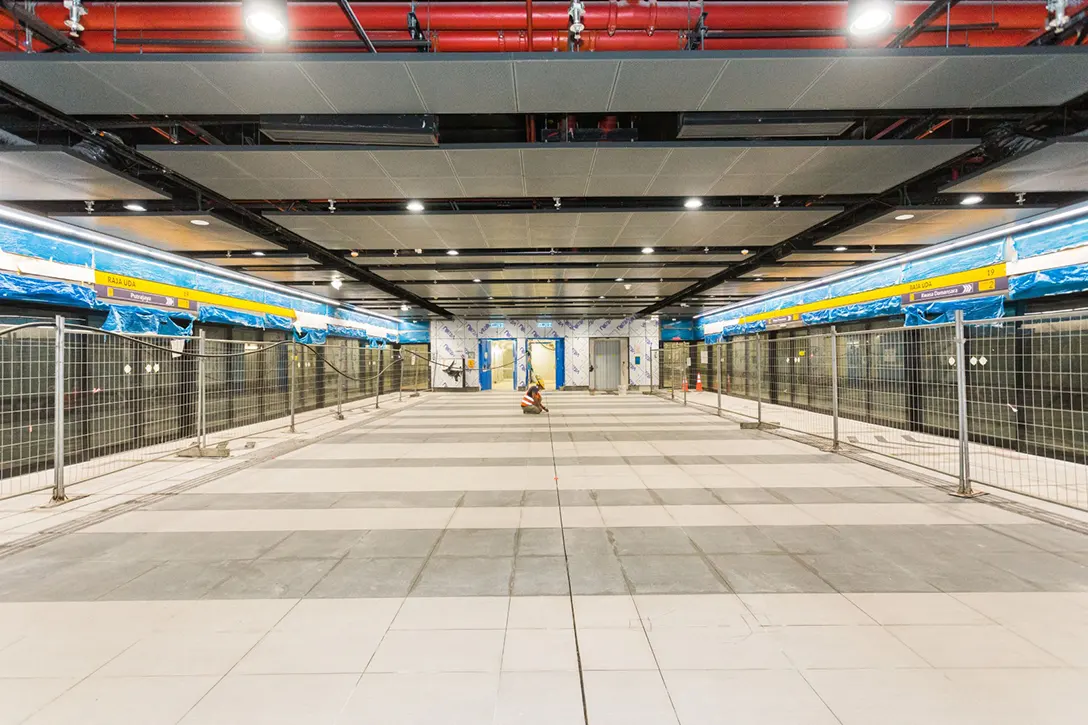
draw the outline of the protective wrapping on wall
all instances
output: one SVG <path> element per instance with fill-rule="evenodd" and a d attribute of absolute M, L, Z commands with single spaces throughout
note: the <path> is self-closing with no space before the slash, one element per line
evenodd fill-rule
<path fill-rule="evenodd" d="M 1018 258 L 1022 259 L 1047 253 L 1072 248 L 1088 243 L 1088 217 L 1040 230 L 1012 236 L 1012 246 Z"/>
<path fill-rule="evenodd" d="M 661 339 L 673 341 L 691 341 L 696 339 L 696 331 L 694 321 L 686 320 L 678 320 L 660 324 L 660 329 Z"/>
<path fill-rule="evenodd" d="M 803 324 L 808 325 L 828 324 L 830 320 L 830 316 L 831 310 L 821 310 L 818 311 L 801 314 L 801 320 Z"/>
<path fill-rule="evenodd" d="M 331 336 L 349 338 L 360 339 L 364 340 L 368 338 L 366 332 L 357 328 L 345 327 L 330 324 L 327 329 L 327 334 Z"/>
<path fill-rule="evenodd" d="M 900 298 L 895 296 L 869 302 L 850 305 L 829 310 L 828 323 L 836 323 L 875 317 L 898 314 L 901 308 Z"/>
<path fill-rule="evenodd" d="M 288 317 L 266 313 L 264 316 L 265 329 L 271 329 L 287 331 L 292 329 L 293 325 L 293 320 Z"/>
<path fill-rule="evenodd" d="M 827 289 L 828 293 L 824 299 L 829 299 L 892 286 L 902 282 L 903 267 L 896 266 L 864 274 L 832 283 Z"/>
<path fill-rule="evenodd" d="M 266 328 L 266 316 L 262 314 L 241 311 L 209 305 L 202 305 L 198 310 L 198 320 L 205 323 L 221 324 L 262 329 Z"/>
<path fill-rule="evenodd" d="M 109 331 L 133 334 L 150 334 L 172 336 L 191 336 L 194 318 L 191 314 L 180 311 L 172 311 L 124 305 L 114 305 L 109 307 L 109 312 L 102 329 Z"/>
<path fill-rule="evenodd" d="M 328 334 L 327 330 L 307 329 L 295 329 L 294 340 L 297 342 L 313 345 L 319 345 L 324 344 L 327 338 Z"/>
<path fill-rule="evenodd" d="M 1011 299 L 1016 299 L 1074 293 L 1088 291 L 1088 265 L 1078 265 L 1069 266 L 1037 271 L 1009 278 L 1009 294 Z"/>
<path fill-rule="evenodd" d="M 979 320 L 1000 318 L 1004 316 L 1004 298 L 1000 296 L 989 297 L 925 302 L 904 306 L 905 326 L 909 327 L 945 323 L 954 321 L 954 311 L 958 309 L 963 310 L 965 320 Z"/>
<path fill-rule="evenodd" d="M 997 239 L 976 246 L 972 246 L 918 261 L 908 263 L 903 269 L 902 282 L 913 282 L 929 278 L 942 276 L 968 270 L 983 268 L 1005 261 L 1005 239 Z"/>
<path fill-rule="evenodd" d="M 0 273 L 0 299 L 33 302 L 83 308 L 99 308 L 94 289 L 86 286 L 57 280 L 48 280 L 11 274 Z"/>

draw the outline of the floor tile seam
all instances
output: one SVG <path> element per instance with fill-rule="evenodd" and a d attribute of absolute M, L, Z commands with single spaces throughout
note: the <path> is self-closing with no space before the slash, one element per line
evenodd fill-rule
<path fill-rule="evenodd" d="M 0 559 L 98 524 L 129 512 L 139 510 L 165 496 L 181 493 L 245 470 L 278 456 L 304 448 L 320 438 L 305 438 L 296 440 L 287 440 L 270 446 L 254 456 L 249 456 L 234 464 L 152 494 L 147 494 L 102 511 L 91 513 L 85 517 L 19 540 L 13 545 L 0 547 Z M 396 410 L 388 410 L 378 415 L 390 417 L 401 411 L 421 404 L 422 400 Z M 354 422 L 341 430 L 347 430 L 358 423 Z M 376 417 L 368 420 L 374 421 Z"/>

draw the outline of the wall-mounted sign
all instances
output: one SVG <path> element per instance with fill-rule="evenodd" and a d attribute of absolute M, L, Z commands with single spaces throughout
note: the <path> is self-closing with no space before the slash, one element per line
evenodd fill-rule
<path fill-rule="evenodd" d="M 97 298 L 106 300 L 139 304 L 176 309 L 183 309 L 194 312 L 199 309 L 199 303 L 193 300 L 139 291 L 132 289 L 115 287 L 96 283 L 95 288 Z"/>
<path fill-rule="evenodd" d="M 504 327 L 504 323 L 502 322 L 490 322 L 489 324 L 490 328 L 495 329 L 505 328 Z"/>
<path fill-rule="evenodd" d="M 542 321 L 537 323 L 537 327 L 542 328 L 551 328 L 553 324 L 551 321 Z"/>
<path fill-rule="evenodd" d="M 925 289 L 901 295 L 901 304 L 907 304 L 963 297 L 979 294 L 991 294 L 1008 289 L 1008 278 L 1003 276 L 994 278 L 941 287 Z"/>

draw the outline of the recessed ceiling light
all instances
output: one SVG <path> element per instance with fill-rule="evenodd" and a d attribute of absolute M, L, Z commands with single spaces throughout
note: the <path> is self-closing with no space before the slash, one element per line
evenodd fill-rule
<path fill-rule="evenodd" d="M 407 311 L 410 309 L 408 304 L 402 304 L 400 308 L 402 312 L 403 311 Z"/>
<path fill-rule="evenodd" d="M 243 10 L 246 28 L 258 39 L 269 41 L 283 40 L 287 35 L 287 27 L 286 4 L 280 0 L 244 0 L 243 5 Z"/>
<path fill-rule="evenodd" d="M 835 247 L 834 251 L 838 252 L 842 252 L 847 251 L 847 247 L 843 246 L 837 246 L 839 247 Z"/>
<path fill-rule="evenodd" d="M 762 277 L 757 277 L 755 280 L 755 281 L 760 282 L 764 281 Z"/>
<path fill-rule="evenodd" d="M 686 303 L 680 303 L 680 307 L 683 308 L 687 308 L 689 305 Z"/>
<path fill-rule="evenodd" d="M 749 250 L 747 249 L 742 249 L 741 252 L 742 255 L 747 255 L 749 254 Z"/>
<path fill-rule="evenodd" d="M 137 212 L 142 212 L 146 211 L 146 207 L 136 202 L 130 202 L 123 205 L 126 210 Z"/>
<path fill-rule="evenodd" d="M 602 295 L 597 298 L 602 300 L 606 298 L 604 297 L 606 296 Z"/>
<path fill-rule="evenodd" d="M 915 214 L 906 213 L 895 216 L 895 221 L 906 221 L 915 218 Z"/>
<path fill-rule="evenodd" d="M 892 21 L 892 2 L 888 0 L 852 0 L 848 6 L 848 29 L 851 34 L 858 35 L 867 35 L 875 33 L 886 27 Z"/>
<path fill-rule="evenodd" d="M 202 219 L 193 219 L 189 221 L 192 225 L 199 226 L 209 226 L 210 222 L 206 220 Z"/>
<path fill-rule="evenodd" d="M 339 290 L 342 286 L 342 280 L 338 278 L 334 278 L 331 283 L 333 288 Z"/>
<path fill-rule="evenodd" d="M 420 212 L 424 211 L 424 207 L 423 203 L 417 200 L 409 201 L 406 207 L 408 211 L 415 212 Z"/>
<path fill-rule="evenodd" d="M 359 252 L 357 250 L 353 250 L 350 252 L 350 256 L 353 257 L 357 257 L 359 256 Z"/>
<path fill-rule="evenodd" d="M 474 278 L 473 281 L 473 283 L 481 283 L 481 279 L 479 278 Z"/>
<path fill-rule="evenodd" d="M 703 201 L 699 198 L 696 198 L 688 198 L 684 203 L 685 208 L 690 209 L 698 209 L 703 205 Z"/>
<path fill-rule="evenodd" d="M 459 252 L 457 250 L 451 249 L 447 251 L 447 255 L 450 256 L 458 256 Z"/>
<path fill-rule="evenodd" d="M 493 300 L 494 298 L 490 296 L 489 295 L 488 300 Z"/>
<path fill-rule="evenodd" d="M 616 279 L 615 277 L 615 282 L 620 283 L 624 282 L 624 278 L 622 277 L 617 277 Z"/>
<path fill-rule="evenodd" d="M 970 195 L 963 198 L 960 202 L 961 206 L 962 205 L 970 206 L 980 204 L 983 200 L 983 196 L 979 195 Z"/>
<path fill-rule="evenodd" d="M 266 254 L 262 251 L 252 251 L 252 256 L 258 257 L 262 257 Z"/>
<path fill-rule="evenodd" d="M 644 254 L 653 254 L 655 250 L 651 247 L 643 247 L 641 251 L 643 255 Z"/>

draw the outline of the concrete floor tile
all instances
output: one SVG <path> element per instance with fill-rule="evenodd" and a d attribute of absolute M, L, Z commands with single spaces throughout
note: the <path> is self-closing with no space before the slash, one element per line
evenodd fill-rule
<path fill-rule="evenodd" d="M 573 629 L 512 629 L 506 630 L 506 637 L 503 652 L 502 671 L 578 671 L 578 659 L 576 653 Z"/>
<path fill-rule="evenodd" d="M 795 667 L 784 654 L 780 643 L 771 635 L 741 622 L 733 626 L 656 628 L 647 632 L 657 663 L 662 670 L 740 670 L 791 669 Z"/>
<path fill-rule="evenodd" d="M 424 558 L 398 558 L 358 559 L 346 558 L 341 561 L 307 593 L 307 597 L 323 598 L 332 597 L 342 598 L 387 597 L 402 597 L 406 596 L 424 564 Z"/>
<path fill-rule="evenodd" d="M 273 631 L 297 633 L 313 632 L 318 634 L 341 632 L 347 635 L 369 632 L 385 633 L 405 600 L 395 597 L 379 598 L 305 599 L 294 604 L 274 625 Z"/>
<path fill-rule="evenodd" d="M 217 682 L 218 677 L 202 676 L 184 677 L 94 677 L 84 680 L 41 709 L 25 722 L 35 725 L 66 725 L 77 722 L 88 725 L 111 725 L 121 722 L 145 723 L 149 725 L 173 725 L 201 699 Z"/>
<path fill-rule="evenodd" d="M 516 596 L 510 599 L 508 627 L 512 629 L 554 629 L 573 628 L 573 618 L 570 599 L 566 596 Z"/>
<path fill-rule="evenodd" d="M 615 553 L 621 556 L 659 554 L 694 554 L 695 550 L 689 538 L 684 530 L 678 528 L 622 527 L 609 530 L 608 535 L 612 542 Z"/>
<path fill-rule="evenodd" d="M 350 632 L 317 631 L 281 631 L 269 632 L 239 660 L 232 674 L 331 674 L 350 673 L 363 674 L 385 633 L 379 631 Z"/>
<path fill-rule="evenodd" d="M 337 722 L 358 725 L 427 725 L 434 723 L 453 725 L 476 725 L 490 722 L 499 704 L 499 676 L 491 673 L 366 673 L 359 681 Z"/>
<path fill-rule="evenodd" d="M 515 567 L 512 594 L 516 596 L 563 595 L 570 591 L 565 558 L 561 556 L 518 556 L 515 560 Z"/>
<path fill-rule="evenodd" d="M 4 703 L 0 711 L 0 725 L 17 725 L 49 703 L 76 684 L 79 680 L 72 678 L 0 678 L 0 702 Z"/>
<path fill-rule="evenodd" d="M 585 694 L 589 721 L 597 725 L 678 725 L 678 721 L 660 674 L 655 671 L 608 671 L 608 672 L 585 672 Z"/>
<path fill-rule="evenodd" d="M 291 534 L 263 554 L 262 559 L 305 559 L 309 558 L 320 559 L 327 558 L 338 559 L 343 556 L 369 533 L 365 531 L 298 531 Z"/>
<path fill-rule="evenodd" d="M 349 549 L 347 554 L 348 558 L 425 557 L 431 553 L 442 531 L 434 529 L 423 529 L 419 530 L 371 530 Z"/>
<path fill-rule="evenodd" d="M 578 631 L 578 642 L 583 670 L 657 670 L 658 666 L 655 660 L 645 633 L 640 625 L 629 629 L 611 628 L 585 628 L 579 622 Z"/>
<path fill-rule="evenodd" d="M 498 700 L 494 715 L 494 725 L 585 725 L 579 678 L 577 672 L 503 672 L 500 677 Z"/>
<path fill-rule="evenodd" d="M 641 556 L 621 556 L 620 560 L 625 576 L 630 583 L 633 594 L 658 594 L 681 593 L 699 594 L 725 592 L 727 588 L 713 570 L 702 557 L 694 555 L 665 556 L 661 555 L 645 555 Z"/>
<path fill-rule="evenodd" d="M 568 561 L 568 568 L 572 593 L 576 595 L 611 594 L 627 594 L 629 588 L 619 561 L 616 557 L 610 554 L 602 555 L 597 554 L 583 555 L 572 549 Z"/>
<path fill-rule="evenodd" d="M 394 630 L 403 629 L 437 629 L 446 630 L 469 629 L 506 629 L 510 602 L 508 597 L 414 597 L 406 599 L 400 608 L 390 627 Z"/>
<path fill-rule="evenodd" d="M 316 725 L 332 725 L 351 695 L 359 676 L 354 674 L 310 675 L 230 675 L 222 679 L 188 713 L 179 723 L 186 725 L 236 725 L 243 722 L 260 723 L 264 725 L 289 725 L 301 722 Z"/>
<path fill-rule="evenodd" d="M 0 678 L 82 678 L 91 674 L 136 643 L 138 636 L 130 633 L 104 634 L 88 633 L 75 638 L 69 634 L 31 634 L 16 641 L 0 651 Z"/>
<path fill-rule="evenodd" d="M 967 625 L 990 624 L 991 620 L 945 593 L 851 593 L 844 596 L 880 625 Z"/>
<path fill-rule="evenodd" d="M 337 559 L 284 559 L 272 560 L 264 559 L 249 563 L 205 594 L 206 598 L 241 599 L 300 598 L 306 596 L 312 588 L 336 566 Z"/>
<path fill-rule="evenodd" d="M 927 662 L 884 628 L 873 626 L 805 626 L 782 628 L 773 632 L 772 636 L 785 656 L 799 669 L 882 669 L 927 667 Z"/>
<path fill-rule="evenodd" d="M 799 555 L 798 558 L 818 573 L 819 577 L 833 586 L 835 590 L 848 593 L 865 592 L 912 592 L 934 591 L 935 587 L 927 582 L 923 575 L 910 571 L 883 557 L 860 554 L 818 554 L 816 555 Z"/>
<path fill-rule="evenodd" d="M 845 596 L 835 593 L 753 593 L 739 595 L 740 599 L 762 626 L 846 625 L 876 625 L 875 621 Z"/>
<path fill-rule="evenodd" d="M 447 530 L 435 550 L 435 556 L 490 557 L 509 557 L 514 555 L 516 532 L 516 525 L 515 528 Z"/>
<path fill-rule="evenodd" d="M 634 601 L 641 619 L 647 631 L 661 628 L 684 627 L 717 627 L 736 626 L 742 624 L 749 611 L 740 599 L 734 594 L 655 594 L 653 595 L 634 595 Z"/>
<path fill-rule="evenodd" d="M 738 593 L 775 592 L 825 592 L 832 591 L 832 587 L 825 581 L 793 558 L 785 554 L 723 554 L 709 556 L 710 560 L 724 578 L 731 589 Z"/>
<path fill-rule="evenodd" d="M 761 530 L 753 526 L 684 526 L 684 532 L 701 551 L 707 554 L 736 554 L 781 553 L 779 546 Z"/>
<path fill-rule="evenodd" d="M 213 632 L 197 634 L 189 633 L 160 632 L 145 636 L 97 671 L 95 676 L 110 677 L 213 676 L 224 676 L 263 636 L 260 632 L 237 633 L 225 633 Z"/>
<path fill-rule="evenodd" d="M 382 640 L 366 672 L 411 673 L 440 672 L 498 672 L 500 668 L 505 631 L 501 630 L 390 630 Z"/>
<path fill-rule="evenodd" d="M 102 598 L 110 600 L 161 600 L 200 599 L 221 583 L 245 569 L 247 562 L 230 560 L 208 563 L 195 561 L 163 562 L 146 572 L 104 594 Z"/>
<path fill-rule="evenodd" d="M 441 557 L 435 556 L 428 560 L 417 582 L 411 592 L 412 596 L 436 597 L 451 596 L 506 596 L 510 595 L 514 564 L 513 556 L 484 558 L 472 557 Z"/>
<path fill-rule="evenodd" d="M 722 722 L 723 713 L 728 713 L 728 721 L 740 725 L 766 725 L 770 723 L 803 723 L 807 725 L 840 725 L 838 720 L 798 672 L 773 670 L 721 671 L 710 672 L 666 671 L 662 673 L 681 725 L 712 725 Z"/>
<path fill-rule="evenodd" d="M 562 556 L 564 552 L 563 539 L 563 532 L 557 528 L 542 528 L 540 529 L 520 529 L 517 534 L 517 542 L 516 551 L 519 556 Z M 566 532 L 570 535 L 574 532 Z"/>
<path fill-rule="evenodd" d="M 941 669 L 961 668 L 1038 667 L 1060 667 L 1064 663 L 1034 645 L 999 625 L 897 625 L 886 627 L 887 631 L 904 643 L 934 667 Z"/>

